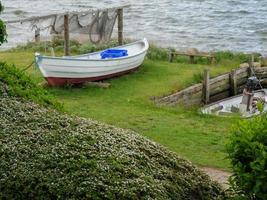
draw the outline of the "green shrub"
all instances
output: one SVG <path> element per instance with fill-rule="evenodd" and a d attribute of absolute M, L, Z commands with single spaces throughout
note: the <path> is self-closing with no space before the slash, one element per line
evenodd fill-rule
<path fill-rule="evenodd" d="M 33 42 L 29 42 L 26 44 L 19 45 L 14 48 L 8 51 L 12 51 L 14 52 L 30 50 L 41 52 L 43 52 L 48 51 L 52 46 L 53 48 L 52 42 L 50 41 L 43 42 L 43 41 L 39 43 Z"/>
<path fill-rule="evenodd" d="M 79 45 L 78 52 L 78 53 L 83 54 L 90 53 L 94 52 L 99 51 L 113 47 L 114 47 L 118 46 L 118 42 L 116 40 L 112 40 L 108 42 L 103 44 L 103 43 L 97 45 L 95 44 L 89 43 L 85 43 L 80 46 Z"/>
<path fill-rule="evenodd" d="M 67 116 L 50 109 L 46 109 L 33 103 L 18 98 L 9 97 L 0 99 L 0 178 L 0 199 L 122 199 L 174 199 L 197 200 L 224 199 L 225 193 L 219 185 L 211 181 L 208 176 L 201 172 L 189 162 L 180 158 L 158 145 L 133 132 L 113 127 L 90 120 Z"/>
<path fill-rule="evenodd" d="M 203 80 L 204 76 L 203 72 L 197 72 L 199 73 L 194 73 L 193 76 L 194 83 L 201 83 Z"/>
<path fill-rule="evenodd" d="M 148 51 L 147 56 L 147 57 L 152 60 L 161 60 L 168 61 L 169 55 L 171 50 L 158 47 L 152 44 L 151 43 Z"/>
<path fill-rule="evenodd" d="M 219 61 L 228 60 L 234 60 L 240 62 L 238 63 L 242 63 L 249 62 L 251 60 L 251 56 L 250 54 L 240 53 L 236 53 L 229 51 L 218 51 L 220 52 L 216 52 L 215 55 L 216 61 L 221 62 Z M 254 54 L 254 59 L 255 61 L 259 61 L 259 59 L 261 55 L 259 54 Z"/>
<path fill-rule="evenodd" d="M 48 106 L 50 105 L 58 109 L 61 109 L 62 107 L 48 91 L 40 86 L 37 85 L 37 81 L 36 83 L 32 78 L 21 71 L 14 66 L 8 66 L 7 64 L 3 63 L 0 62 L 0 97 L 4 95 L 4 96 L 9 95 L 9 96 L 22 97 L 32 100 L 43 105 Z"/>
<path fill-rule="evenodd" d="M 234 53 L 229 51 L 218 51 L 220 52 L 216 52 L 215 55 L 216 61 L 220 61 L 225 59 L 229 59 L 230 60 L 234 58 Z"/>
<path fill-rule="evenodd" d="M 234 189 L 244 194 L 250 199 L 267 200 L 267 134 L 267 116 L 264 115 L 250 120 L 240 122 L 234 131 L 229 143 L 227 147 L 228 154 L 232 164 L 233 174 L 231 182 Z"/>

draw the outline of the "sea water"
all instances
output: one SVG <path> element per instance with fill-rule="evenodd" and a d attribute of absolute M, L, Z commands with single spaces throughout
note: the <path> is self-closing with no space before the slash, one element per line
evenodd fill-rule
<path fill-rule="evenodd" d="M 96 1 L 90 0 L 1 0 L 5 7 L 5 11 L 0 17 L 5 20 L 10 20 L 21 19 L 33 16 L 38 16 L 53 13 L 60 13 L 64 11 L 79 11 L 94 8 L 103 8 L 128 3 L 132 4 L 130 8 L 125 9 L 124 14 L 124 33 L 126 38 L 139 39 L 145 37 L 159 45 L 166 46 L 170 46 L 179 49 L 196 48 L 202 51 L 229 50 L 243 52 L 257 52 L 267 54 L 267 1 L 263 0 L 163 0 L 130 0 L 126 1 L 106 0 L 100 0 Z M 8 27 L 8 43 L 0 48 L 9 48 L 21 43 L 26 42 L 33 39 L 34 31 L 28 27 L 24 27 L 18 24 L 10 24 Z M 43 32 L 42 35 L 49 35 L 49 32 Z"/>

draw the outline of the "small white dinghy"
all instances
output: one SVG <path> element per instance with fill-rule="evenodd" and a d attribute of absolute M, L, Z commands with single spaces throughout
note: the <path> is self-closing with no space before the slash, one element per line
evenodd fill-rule
<path fill-rule="evenodd" d="M 36 63 L 49 85 L 54 86 L 61 86 L 67 84 L 79 84 L 90 81 L 98 81 L 122 75 L 128 73 L 137 69 L 143 62 L 149 47 L 148 41 L 145 39 L 139 41 L 99 52 L 92 53 L 76 56 L 54 57 L 40 55 L 39 52 L 35 54 Z M 124 54 L 117 57 L 108 57 L 110 56 L 103 57 L 103 53 L 110 51 L 115 52 L 124 52 Z"/>
<path fill-rule="evenodd" d="M 241 112 L 240 106 L 241 100 L 242 102 L 243 94 L 235 96 L 213 103 L 202 108 L 201 111 L 204 114 L 210 114 L 214 115 L 225 116 L 238 115 L 242 117 L 250 117 L 262 113 L 258 110 L 257 106 L 250 106 L 250 111 L 245 112 Z M 263 112 L 267 112 L 267 103 L 266 105 L 267 99 L 267 89 L 262 89 L 264 90 L 259 90 L 254 92 L 254 98 L 257 99 L 263 103 Z"/>

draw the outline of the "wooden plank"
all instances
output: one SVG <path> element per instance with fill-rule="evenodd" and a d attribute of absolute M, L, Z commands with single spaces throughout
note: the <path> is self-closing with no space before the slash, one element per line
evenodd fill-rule
<path fill-rule="evenodd" d="M 181 91 L 165 97 L 159 98 L 161 99 L 155 100 L 160 104 L 167 104 L 165 103 L 169 102 L 173 104 L 174 104 L 178 102 L 182 100 L 180 99 L 190 98 L 190 96 L 198 96 L 202 97 L 202 84 L 197 84 L 195 85 L 190 87 L 186 89 Z"/>
<path fill-rule="evenodd" d="M 238 86 L 246 84 L 248 77 L 245 77 L 237 79 L 237 86 Z"/>
<path fill-rule="evenodd" d="M 210 95 L 210 84 L 209 82 L 210 78 L 210 74 L 208 69 L 205 69 L 204 72 L 203 88 L 203 100 L 204 104 L 208 104 L 210 100 L 209 101 Z"/>
<path fill-rule="evenodd" d="M 190 95 L 184 95 L 180 98 L 175 101 L 171 101 L 171 104 L 174 105 L 180 104 L 185 105 L 191 105 L 196 103 L 194 102 L 198 102 L 200 105 L 202 102 L 202 92 L 198 92 L 198 93 Z"/>
<path fill-rule="evenodd" d="M 202 96 L 202 91 L 199 92 L 190 94 L 185 94 L 179 99 L 181 100 L 185 100 L 186 101 L 191 99 L 198 98 L 201 100 Z"/>
<path fill-rule="evenodd" d="M 217 87 L 220 87 L 224 85 L 229 85 L 230 86 L 229 80 L 229 76 L 228 79 L 223 79 L 219 81 L 212 83 L 210 83 L 210 90 L 212 90 Z"/>
<path fill-rule="evenodd" d="M 229 73 L 228 73 L 221 75 L 214 78 L 210 79 L 210 84 L 212 85 L 218 82 L 225 81 L 229 81 Z"/>
<path fill-rule="evenodd" d="M 248 74 L 249 76 L 248 72 L 247 70 L 247 72 L 243 72 L 238 74 L 236 74 L 236 77 L 237 79 L 248 78 Z"/>
<path fill-rule="evenodd" d="M 191 94 L 192 94 L 196 93 L 201 92 L 203 88 L 203 84 L 199 83 L 201 84 L 197 84 L 189 87 L 179 92 L 182 94 L 188 94 L 186 95 Z"/>
<path fill-rule="evenodd" d="M 230 86 L 229 82 L 226 84 L 215 87 L 212 89 L 210 89 L 210 96 L 215 95 L 219 93 L 225 92 L 226 91 L 230 91 L 231 90 L 231 86 Z"/>
<path fill-rule="evenodd" d="M 168 96 L 179 96 L 179 95 L 181 96 L 185 94 L 189 94 L 196 93 L 202 91 L 203 84 L 201 83 L 194 85 L 189 87 L 185 89 L 175 93 L 171 95 Z"/>
<path fill-rule="evenodd" d="M 221 93 L 220 93 L 210 97 L 210 102 L 215 102 L 221 100 L 225 98 L 230 97 L 230 91 L 226 91 Z"/>
<path fill-rule="evenodd" d="M 211 87 L 216 87 L 217 85 L 226 84 L 228 83 L 229 85 L 229 74 L 226 74 L 228 75 L 220 78 L 221 79 L 214 80 L 211 82 L 210 80 Z"/>
<path fill-rule="evenodd" d="M 191 56 L 204 57 L 210 58 L 214 58 L 214 56 L 210 54 L 206 53 L 195 53 L 183 52 L 175 51 L 174 54 L 177 55 Z"/>
<path fill-rule="evenodd" d="M 249 67 L 248 66 L 244 66 L 246 67 L 243 67 L 236 69 L 236 73 L 237 77 L 240 73 L 248 72 Z"/>
<path fill-rule="evenodd" d="M 70 54 L 70 45 L 69 30 L 69 15 L 67 14 L 65 15 L 64 16 L 64 54 L 65 56 L 69 56 Z"/>
<path fill-rule="evenodd" d="M 215 56 L 208 53 L 202 52 L 186 52 L 174 51 L 170 53 L 169 58 L 169 62 L 172 62 L 174 58 L 176 55 L 187 56 L 189 57 L 189 61 L 192 65 L 194 62 L 194 58 L 197 57 L 205 57 L 209 59 L 212 64 L 215 62 Z"/>
<path fill-rule="evenodd" d="M 183 105 L 188 106 L 201 105 L 202 103 L 202 98 L 199 98 L 195 99 L 190 99 L 190 100 L 186 102 L 185 101 Z"/>
<path fill-rule="evenodd" d="M 267 67 L 263 67 L 259 68 L 254 68 L 255 75 L 259 78 L 261 79 L 266 78 L 267 78 Z"/>
<path fill-rule="evenodd" d="M 267 71 L 267 67 L 259 67 L 261 68 L 256 68 L 254 69 L 255 73 L 266 73 Z"/>
<path fill-rule="evenodd" d="M 118 41 L 119 45 L 122 45 L 123 43 L 123 9 L 121 8 L 117 10 L 118 20 Z"/>

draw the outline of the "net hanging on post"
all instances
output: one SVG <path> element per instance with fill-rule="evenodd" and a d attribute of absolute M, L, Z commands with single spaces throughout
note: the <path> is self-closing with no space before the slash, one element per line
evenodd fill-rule
<path fill-rule="evenodd" d="M 103 10 L 98 10 L 90 12 L 82 13 L 68 14 L 69 18 L 69 32 L 72 33 L 85 34 L 89 35 L 89 38 L 92 43 L 97 43 L 109 41 L 111 37 L 116 20 L 117 16 L 117 9 L 107 9 Z M 41 30 L 50 29 L 50 34 L 59 34 L 63 33 L 64 29 L 64 14 L 60 14 L 58 15 L 51 15 L 46 17 L 38 18 L 31 20 L 31 25 L 32 29 L 39 29 Z"/>

